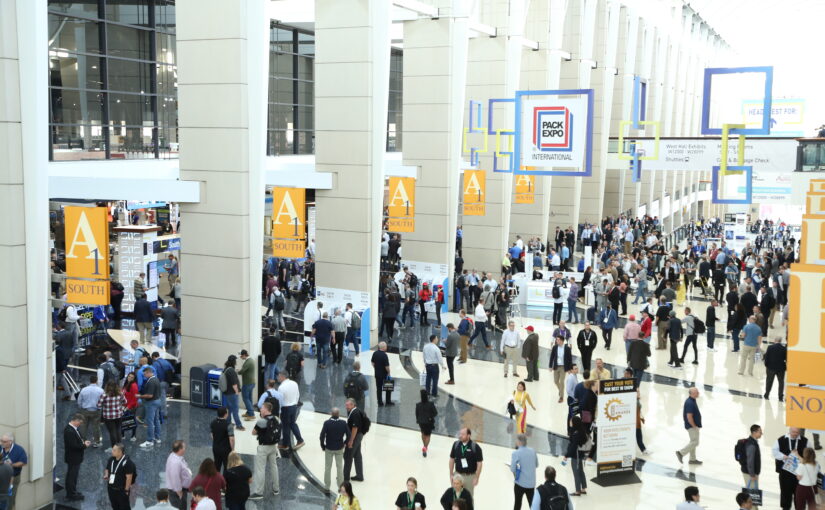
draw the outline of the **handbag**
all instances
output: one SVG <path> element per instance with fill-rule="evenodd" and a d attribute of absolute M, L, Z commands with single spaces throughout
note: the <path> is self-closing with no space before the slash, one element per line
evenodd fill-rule
<path fill-rule="evenodd" d="M 756 487 L 758 487 L 758 483 L 751 487 L 752 482 L 748 481 L 747 486 L 742 488 L 742 492 L 749 494 L 754 506 L 763 506 L 762 495 L 762 491 Z"/>
<path fill-rule="evenodd" d="M 392 392 L 393 391 L 395 387 L 395 382 L 393 378 L 387 377 L 383 383 L 382 388 L 384 391 L 388 391 Z"/>
<path fill-rule="evenodd" d="M 422 371 L 419 375 L 419 380 L 421 388 L 426 386 L 426 381 L 427 375 L 426 371 Z"/>
<path fill-rule="evenodd" d="M 593 420 L 593 416 L 591 411 L 585 410 L 581 413 L 582 422 L 586 424 L 590 424 Z"/>

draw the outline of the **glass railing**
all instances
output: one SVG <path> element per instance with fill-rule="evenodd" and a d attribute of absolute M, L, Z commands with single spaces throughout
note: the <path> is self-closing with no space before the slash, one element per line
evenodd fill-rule
<path fill-rule="evenodd" d="M 798 139 L 799 145 L 797 151 L 797 163 L 796 172 L 806 172 L 825 171 L 825 138 L 810 138 L 808 139 Z"/>

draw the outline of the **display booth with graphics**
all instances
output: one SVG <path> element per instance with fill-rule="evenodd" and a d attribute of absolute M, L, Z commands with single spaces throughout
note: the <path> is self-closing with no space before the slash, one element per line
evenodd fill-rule
<path fill-rule="evenodd" d="M 447 313 L 448 310 L 450 282 L 448 264 L 442 264 L 427 262 L 404 260 L 402 270 L 398 272 L 394 275 L 394 280 L 399 283 L 399 288 L 401 288 L 400 282 L 402 282 L 404 277 L 403 267 L 407 267 L 412 273 L 416 275 L 419 281 L 419 291 L 422 286 L 426 282 L 433 294 L 433 299 L 425 304 L 425 310 L 429 313 L 435 313 L 435 297 L 439 287 L 443 288 L 444 296 L 444 303 L 442 304 L 441 313 Z"/>
<path fill-rule="evenodd" d="M 303 314 L 304 330 L 304 341 L 308 346 L 312 340 L 310 336 L 313 324 L 320 318 L 324 312 L 328 313 L 330 321 L 334 316 L 338 309 L 343 313 L 346 309 L 347 303 L 351 303 L 355 311 L 361 315 L 361 329 L 356 334 L 356 339 L 360 336 L 361 349 L 365 351 L 371 349 L 370 322 L 370 293 L 358 291 L 318 286 L 316 290 L 316 297 L 307 303 Z M 318 303 L 324 305 L 319 310 Z"/>
<path fill-rule="evenodd" d="M 607 486 L 642 482 L 635 473 L 637 401 L 638 397 L 633 378 L 600 381 L 600 386 L 595 419 L 597 456 L 597 476 L 593 482 Z"/>

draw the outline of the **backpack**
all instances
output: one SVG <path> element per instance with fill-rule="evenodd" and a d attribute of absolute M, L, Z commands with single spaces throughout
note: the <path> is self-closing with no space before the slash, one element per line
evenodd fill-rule
<path fill-rule="evenodd" d="M 277 417 L 271 415 L 266 418 L 267 423 L 265 428 L 259 435 L 261 444 L 272 445 L 277 444 L 281 437 L 281 424 Z"/>
<path fill-rule="evenodd" d="M 371 422 L 369 418 L 366 414 L 362 412 L 362 423 L 363 427 L 359 432 L 365 435 L 369 432 L 371 426 Z"/>
<path fill-rule="evenodd" d="M 587 309 L 586 314 L 586 318 L 591 324 L 596 322 L 596 309 L 595 307 L 591 307 Z"/>
<path fill-rule="evenodd" d="M 737 440 L 734 450 L 734 454 L 735 460 L 740 464 L 743 468 L 747 462 L 747 458 L 746 449 L 748 438 Z"/>
<path fill-rule="evenodd" d="M 68 305 L 64 305 L 58 313 L 58 320 L 62 322 L 66 322 L 67 318 L 67 311 Z"/>
<path fill-rule="evenodd" d="M 545 485 L 538 486 L 538 490 L 540 494 L 540 506 L 541 510 L 566 510 L 568 507 L 568 498 L 566 489 L 562 486 L 554 483 L 550 486 L 555 489 L 553 495 L 550 494 Z"/>
<path fill-rule="evenodd" d="M 344 382 L 344 393 L 345 397 L 350 398 L 356 399 L 361 396 L 361 392 L 358 386 L 356 378 L 353 374 L 349 374 L 346 378 Z"/>
<path fill-rule="evenodd" d="M 142 347 L 138 347 L 135 351 L 135 362 L 139 361 L 141 357 L 145 357 L 149 360 L 151 360 L 151 356 L 146 349 Z"/>
<path fill-rule="evenodd" d="M 456 288 L 461 289 L 465 288 L 466 284 L 466 282 L 465 278 L 462 274 L 458 279 L 456 284 Z"/>
<path fill-rule="evenodd" d="M 417 288 L 419 281 L 418 277 L 413 273 L 410 273 L 410 278 L 409 282 L 410 284 L 410 288 L 414 289 Z"/>
<path fill-rule="evenodd" d="M 219 380 L 219 388 L 222 393 L 226 392 L 228 388 L 228 378 L 226 374 L 226 370 L 224 370 L 221 374 Z"/>
<path fill-rule="evenodd" d="M 552 288 L 552 297 L 555 299 L 560 298 L 561 296 L 560 292 L 559 287 L 560 286 L 556 285 Z"/>
<path fill-rule="evenodd" d="M 277 417 L 280 413 L 280 403 L 278 399 L 274 396 L 267 390 L 265 393 L 268 395 L 264 401 L 270 403 L 272 407 L 272 414 Z"/>
<path fill-rule="evenodd" d="M 308 280 L 303 280 L 301 283 L 300 290 L 302 293 L 309 294 L 311 289 L 311 288 L 310 284 Z"/>
<path fill-rule="evenodd" d="M 705 323 L 698 318 L 694 316 L 694 333 L 697 334 L 701 334 L 706 333 L 706 328 Z"/>
<path fill-rule="evenodd" d="M 357 312 L 353 310 L 352 312 L 351 323 L 351 327 L 356 331 L 360 331 L 361 327 L 361 317 Z"/>
<path fill-rule="evenodd" d="M 118 382 L 120 379 L 120 373 L 113 361 L 110 360 L 101 364 L 100 367 L 103 371 L 103 379 L 102 384 L 105 388 L 109 381 L 114 381 Z"/>
<path fill-rule="evenodd" d="M 291 351 L 286 357 L 286 369 L 288 373 L 292 376 L 296 375 L 300 369 L 300 364 L 301 358 L 299 353 L 295 351 Z"/>
<path fill-rule="evenodd" d="M 285 306 L 285 301 L 283 296 L 281 295 L 277 295 L 273 294 L 273 309 L 276 311 L 283 311 Z"/>

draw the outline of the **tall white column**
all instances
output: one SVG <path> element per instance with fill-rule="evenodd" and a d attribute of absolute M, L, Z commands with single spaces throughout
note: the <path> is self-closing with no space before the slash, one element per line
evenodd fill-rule
<path fill-rule="evenodd" d="M 182 223 L 186 225 L 182 235 L 182 255 L 186 261 L 181 267 L 182 295 L 182 330 L 184 351 L 183 388 L 187 394 L 189 367 L 222 359 L 245 348 L 254 356 L 260 351 L 260 276 L 263 247 L 262 237 L 264 184 L 263 173 L 267 105 L 269 20 L 266 0 L 180 0 L 176 5 L 181 179 L 201 182 L 201 203 L 181 205 Z"/>
<path fill-rule="evenodd" d="M 381 222 L 384 191 L 384 158 L 386 135 L 390 45 L 389 35 L 390 17 L 390 3 L 383 0 L 315 0 L 315 108 L 316 170 L 333 174 L 333 189 L 316 192 L 317 215 L 316 238 L 317 246 L 316 281 L 318 286 L 337 288 L 370 293 L 370 329 L 377 330 L 377 296 L 379 277 Z"/>
<path fill-rule="evenodd" d="M 3 283 L 0 293 L 0 322 L 5 328 L 4 354 L 0 360 L 0 419 L 0 431 L 14 433 L 16 442 L 28 452 L 28 465 L 23 468 L 17 494 L 16 509 L 41 508 L 53 500 L 54 378 L 50 328 L 49 238 L 47 162 L 48 78 L 47 74 L 48 42 L 46 3 L 23 0 L 1 0 L 0 5 L 0 82 L 3 86 L 0 102 L 0 216 L 5 220 L 0 223 L 0 279 Z"/>

